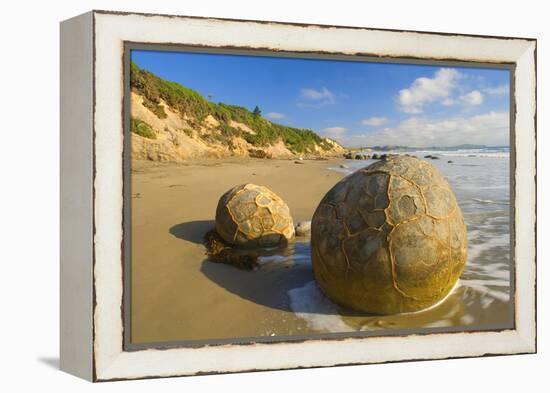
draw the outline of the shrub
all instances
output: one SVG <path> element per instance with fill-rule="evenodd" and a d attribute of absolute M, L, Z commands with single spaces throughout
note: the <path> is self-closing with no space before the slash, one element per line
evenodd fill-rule
<path fill-rule="evenodd" d="M 186 128 L 181 130 L 189 137 L 192 138 L 194 135 L 194 131 L 192 129 Z"/>
<path fill-rule="evenodd" d="M 152 139 L 156 139 L 156 135 L 154 131 L 150 125 L 145 122 L 135 118 L 131 118 L 131 132 L 146 138 Z"/>
<path fill-rule="evenodd" d="M 153 102 L 149 100 L 145 100 L 143 103 L 145 107 L 146 107 L 152 111 L 159 119 L 163 119 L 167 118 L 167 115 L 163 106 L 159 104 Z"/>

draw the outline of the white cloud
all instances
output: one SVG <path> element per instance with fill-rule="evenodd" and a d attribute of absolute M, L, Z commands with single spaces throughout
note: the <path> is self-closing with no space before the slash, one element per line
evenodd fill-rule
<path fill-rule="evenodd" d="M 369 126 L 380 126 L 387 123 L 388 121 L 388 119 L 384 117 L 370 117 L 370 118 L 362 120 L 361 123 L 362 125 Z"/>
<path fill-rule="evenodd" d="M 413 116 L 394 127 L 388 128 L 369 134 L 344 136 L 338 141 L 347 146 L 403 145 L 418 147 L 441 146 L 452 146 L 466 143 L 492 145 L 509 145 L 509 115 L 505 112 L 490 112 L 485 114 L 468 117 L 455 117 L 438 120 Z"/>
<path fill-rule="evenodd" d="M 310 88 L 304 88 L 300 89 L 300 95 L 302 99 L 312 102 L 316 103 L 313 105 L 318 105 L 331 104 L 335 103 L 335 97 L 333 93 L 325 87 L 318 90 Z M 305 106 L 312 105 L 310 104 L 302 104 Z"/>
<path fill-rule="evenodd" d="M 447 106 L 452 106 L 456 104 L 456 100 L 450 97 L 446 97 L 441 103 L 442 105 Z"/>
<path fill-rule="evenodd" d="M 323 129 L 323 135 L 337 140 L 341 139 L 343 137 L 347 130 L 346 128 L 338 126 L 333 126 L 335 127 L 330 127 Z"/>
<path fill-rule="evenodd" d="M 275 112 L 269 112 L 266 116 L 272 119 L 282 119 L 286 117 L 287 116 L 281 113 Z"/>
<path fill-rule="evenodd" d="M 459 96 L 455 98 L 448 97 L 441 102 L 442 105 L 447 106 L 451 106 L 459 104 L 468 107 L 473 106 L 477 106 L 482 104 L 484 100 L 484 96 L 479 90 L 474 90 L 467 93 Z"/>
<path fill-rule="evenodd" d="M 440 68 L 432 78 L 422 77 L 416 79 L 409 88 L 400 90 L 397 99 L 401 111 L 412 114 L 422 113 L 424 105 L 435 102 L 441 102 L 448 98 L 462 75 L 456 70 L 448 68 Z"/>
<path fill-rule="evenodd" d="M 508 84 L 504 84 L 502 85 L 485 88 L 484 87 L 483 92 L 489 95 L 499 96 L 502 95 L 509 94 L 509 89 L 510 89 Z"/>
<path fill-rule="evenodd" d="M 483 95 L 480 91 L 476 90 L 474 90 L 470 92 L 459 97 L 459 101 L 466 105 L 475 106 L 482 104 L 484 99 Z"/>

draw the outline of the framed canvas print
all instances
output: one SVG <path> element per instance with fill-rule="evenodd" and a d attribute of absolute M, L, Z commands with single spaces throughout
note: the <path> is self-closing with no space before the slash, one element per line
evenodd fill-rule
<path fill-rule="evenodd" d="M 61 23 L 61 369 L 89 380 L 98 381 L 497 355 L 534 353 L 536 349 L 536 40 L 529 39 L 174 16 L 93 11 Z"/>

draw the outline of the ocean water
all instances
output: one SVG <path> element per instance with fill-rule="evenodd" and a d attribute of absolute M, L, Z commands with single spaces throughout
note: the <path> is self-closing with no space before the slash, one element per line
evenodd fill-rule
<path fill-rule="evenodd" d="M 455 287 L 445 299 L 429 309 L 414 313 L 386 316 L 366 315 L 343 310 L 323 295 L 312 278 L 306 281 L 305 285 L 287 290 L 289 307 L 297 317 L 303 319 L 311 330 L 321 332 L 341 332 L 412 328 L 469 326 L 493 328 L 511 324 L 512 306 L 510 295 L 511 260 L 510 255 L 510 158 L 508 148 L 487 149 L 444 151 L 417 151 L 408 153 L 422 158 L 426 155 L 436 155 L 440 159 L 428 161 L 436 166 L 446 178 L 454 191 L 465 218 L 469 241 L 467 262 L 463 274 Z M 282 266 L 301 269 L 307 272 L 311 270 L 309 241 L 297 242 L 282 253 L 260 257 L 261 269 L 276 269 Z M 334 167 L 329 169 L 349 174 L 360 168 L 372 164 L 374 160 L 346 160 L 347 168 Z"/>

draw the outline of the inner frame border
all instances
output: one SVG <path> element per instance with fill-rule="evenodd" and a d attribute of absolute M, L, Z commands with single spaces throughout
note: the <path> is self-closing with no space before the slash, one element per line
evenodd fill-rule
<path fill-rule="evenodd" d="M 123 289 L 121 310 L 123 322 L 123 351 L 134 351 L 150 349 L 198 348 L 222 345 L 251 345 L 257 343 L 268 344 L 291 343 L 299 343 L 311 340 L 338 340 L 352 338 L 385 337 L 405 337 L 413 335 L 425 335 L 447 333 L 499 332 L 516 329 L 515 311 L 516 303 L 515 245 L 516 241 L 515 220 L 515 204 L 516 184 L 515 180 L 516 162 L 516 143 L 515 120 L 516 111 L 515 90 L 515 74 L 516 64 L 507 62 L 482 62 L 405 57 L 379 56 L 358 54 L 354 55 L 332 52 L 300 51 L 301 52 L 233 46 L 217 46 L 123 41 L 123 111 L 122 115 L 124 136 L 123 141 L 123 230 L 122 257 Z M 131 144 L 130 119 L 131 115 L 130 84 L 130 63 L 132 50 L 146 50 L 153 51 L 264 57 L 277 57 L 316 60 L 330 60 L 334 61 L 438 66 L 508 70 L 509 74 L 509 135 L 510 155 L 509 162 L 510 196 L 510 300 L 512 304 L 510 308 L 510 323 L 449 327 L 392 329 L 369 332 L 317 333 L 304 335 L 243 337 L 220 339 L 179 340 L 145 343 L 131 343 L 131 336 L 131 248 L 131 211 L 132 207 L 131 174 Z"/>

